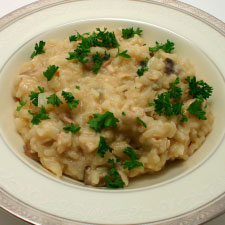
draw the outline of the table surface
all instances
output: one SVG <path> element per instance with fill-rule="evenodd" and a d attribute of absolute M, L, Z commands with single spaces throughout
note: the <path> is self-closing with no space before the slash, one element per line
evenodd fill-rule
<path fill-rule="evenodd" d="M 210 14 L 216 17 L 222 21 L 225 22 L 225 15 L 224 11 L 225 7 L 225 1 L 221 0 L 212 0 L 214 1 L 208 0 L 181 0 L 181 1 L 189 4 L 201 9 Z M 27 4 L 29 4 L 36 1 L 37 0 L 9 0 L 5 1 L 1 0 L 0 5 L 0 18 L 14 10 L 15 10 Z M 29 225 L 29 223 L 25 222 L 10 214 L 2 209 L 0 209 L 0 225 Z M 225 214 L 224 214 L 207 223 L 204 224 L 206 225 L 224 225 L 225 223 Z"/>

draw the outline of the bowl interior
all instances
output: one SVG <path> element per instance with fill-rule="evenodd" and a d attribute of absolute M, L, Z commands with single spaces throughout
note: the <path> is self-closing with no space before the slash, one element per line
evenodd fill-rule
<path fill-rule="evenodd" d="M 200 49 L 188 40 L 180 36 L 161 27 L 137 21 L 109 19 L 102 19 L 100 20 L 94 20 L 82 21 L 61 26 L 37 35 L 23 45 L 18 47 L 13 54 L 7 61 L 0 73 L 0 100 L 1 110 L 0 119 L 1 135 L 9 147 L 1 150 L 8 151 L 13 151 L 23 163 L 27 164 L 29 169 L 33 169 L 46 176 L 68 185 L 72 185 L 85 188 L 96 189 L 96 188 L 86 186 L 65 176 L 60 180 L 56 178 L 39 164 L 25 156 L 23 148 L 23 141 L 19 134 L 16 132 L 13 113 L 14 103 L 12 96 L 13 84 L 19 68 L 24 62 L 28 61 L 31 53 L 36 42 L 41 40 L 58 39 L 63 39 L 68 37 L 77 31 L 81 33 L 87 32 L 93 30 L 97 27 L 106 27 L 110 29 L 114 29 L 120 27 L 139 27 L 143 29 L 143 37 L 146 43 L 150 45 L 154 45 L 155 41 L 164 42 L 168 39 L 175 43 L 175 52 L 181 56 L 190 59 L 190 62 L 194 65 L 197 77 L 204 80 L 215 88 L 213 94 L 210 100 L 211 109 L 215 119 L 212 132 L 209 134 L 204 143 L 197 152 L 186 161 L 170 163 L 160 172 L 153 175 L 146 175 L 136 179 L 132 180 L 129 186 L 126 190 L 132 190 L 138 188 L 154 187 L 165 184 L 174 180 L 178 179 L 202 165 L 216 150 L 222 140 L 224 133 L 223 123 L 220 123 L 220 119 L 225 115 L 225 109 L 220 104 L 225 100 L 225 85 L 223 77 L 211 58 L 204 54 L 204 49 Z"/>

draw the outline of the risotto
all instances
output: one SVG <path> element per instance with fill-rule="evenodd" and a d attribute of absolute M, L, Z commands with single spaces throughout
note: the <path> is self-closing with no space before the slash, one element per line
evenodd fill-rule
<path fill-rule="evenodd" d="M 34 51 L 31 56 L 31 60 L 23 64 L 16 79 L 13 94 L 16 100 L 15 107 L 15 122 L 17 130 L 24 140 L 24 151 L 26 155 L 39 162 L 47 169 L 57 176 L 67 175 L 74 179 L 93 186 L 105 186 L 111 188 L 121 188 L 128 185 L 129 179 L 144 174 L 150 174 L 161 170 L 168 160 L 187 160 L 202 144 L 212 128 L 213 118 L 207 100 L 212 93 L 212 87 L 203 81 L 196 79 L 194 69 L 188 60 L 179 57 L 173 53 L 174 43 L 168 40 L 163 44 L 156 42 L 156 46 L 147 46 L 141 36 L 143 30 L 136 28 L 119 29 L 109 32 L 106 28 L 102 30 L 98 28 L 90 33 L 72 35 L 64 40 L 53 40 L 36 42 Z"/>

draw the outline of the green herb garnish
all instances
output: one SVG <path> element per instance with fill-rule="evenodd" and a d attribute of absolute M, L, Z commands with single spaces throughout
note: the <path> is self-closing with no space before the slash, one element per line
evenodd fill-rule
<path fill-rule="evenodd" d="M 130 147 L 127 147 L 124 151 L 124 152 L 128 157 L 129 155 L 130 160 L 125 160 L 123 166 L 124 169 L 128 168 L 128 170 L 131 170 L 135 168 L 143 166 L 143 163 L 139 161 L 137 161 L 138 157 L 139 157 L 137 153 Z"/>
<path fill-rule="evenodd" d="M 99 52 L 96 52 L 93 56 L 94 65 L 93 66 L 93 73 L 97 74 L 101 67 L 103 63 L 103 61 Z"/>
<path fill-rule="evenodd" d="M 149 59 L 147 58 L 146 57 L 145 61 L 141 62 L 141 66 L 137 71 L 138 76 L 142 76 L 146 70 L 147 72 L 148 70 L 147 64 Z"/>
<path fill-rule="evenodd" d="M 104 177 L 104 178 L 107 183 L 106 182 L 106 187 L 111 188 L 123 188 L 125 184 L 121 178 L 116 168 L 114 167 L 108 171 L 108 175 Z"/>
<path fill-rule="evenodd" d="M 199 99 L 197 99 L 191 104 L 187 110 L 188 111 L 192 114 L 199 118 L 201 120 L 205 120 L 207 119 L 205 115 L 206 113 L 207 112 L 203 111 L 202 106 L 203 101 L 204 101 L 203 97 L 199 97 Z"/>
<path fill-rule="evenodd" d="M 81 129 L 80 127 L 75 125 L 72 123 L 69 125 L 68 124 L 64 126 L 66 127 L 62 128 L 64 129 L 62 130 L 69 131 L 75 134 L 76 133 Z"/>
<path fill-rule="evenodd" d="M 22 107 L 26 105 L 27 101 L 20 100 L 22 101 L 19 102 L 20 106 L 17 107 L 16 111 L 20 111 L 22 108 Z"/>
<path fill-rule="evenodd" d="M 122 36 L 124 39 L 128 39 L 134 37 L 135 34 L 140 35 L 141 35 L 141 34 L 143 30 L 142 30 L 138 27 L 136 30 L 136 31 L 132 28 L 134 27 L 130 28 L 122 29 Z"/>
<path fill-rule="evenodd" d="M 43 75 L 48 79 L 46 80 L 50 81 L 58 69 L 59 67 L 54 65 L 50 65 L 50 67 L 49 65 L 47 69 L 44 73 L 43 71 Z"/>
<path fill-rule="evenodd" d="M 56 94 L 53 94 L 48 97 L 47 98 L 47 103 L 50 104 L 57 106 L 61 105 L 59 104 L 63 104 L 63 103 L 60 99 Z"/>
<path fill-rule="evenodd" d="M 70 110 L 73 110 L 71 109 L 76 108 L 79 103 L 79 100 L 75 99 L 72 93 L 70 92 L 62 91 L 62 94 L 61 94 L 64 98 L 66 102 L 67 103 Z"/>
<path fill-rule="evenodd" d="M 80 90 L 80 86 L 76 85 L 75 88 L 79 90 Z"/>
<path fill-rule="evenodd" d="M 38 85 L 39 92 L 35 92 L 31 91 L 31 95 L 30 93 L 29 97 L 33 105 L 38 106 L 38 98 L 39 94 L 44 92 L 44 88 L 42 88 L 39 86 Z"/>
<path fill-rule="evenodd" d="M 42 120 L 50 119 L 47 113 L 46 112 L 45 107 L 43 106 L 41 106 L 41 109 L 39 113 L 37 114 L 36 115 L 29 110 L 28 111 L 33 117 L 31 121 L 32 124 L 34 125 L 38 125 L 41 121 Z"/>
<path fill-rule="evenodd" d="M 118 47 L 118 52 L 116 56 L 116 57 L 120 56 L 126 58 L 130 58 L 131 56 L 127 54 L 127 51 L 129 50 L 125 50 L 122 52 L 121 53 Z"/>
<path fill-rule="evenodd" d="M 126 113 L 124 112 L 121 113 L 123 114 L 121 115 L 126 116 Z"/>
<path fill-rule="evenodd" d="M 43 50 L 43 49 L 45 45 L 45 42 L 44 41 L 40 41 L 38 45 L 38 43 L 35 44 L 35 49 L 34 47 L 35 51 L 31 54 L 30 58 L 33 59 L 34 57 L 35 56 L 39 54 L 42 54 L 46 52 Z"/>
<path fill-rule="evenodd" d="M 156 42 L 156 46 L 154 47 L 149 47 L 149 51 L 153 53 L 154 53 L 161 49 L 167 53 L 171 53 L 172 50 L 174 50 L 174 43 L 169 41 L 168 39 L 167 42 L 164 44 L 159 44 L 156 40 L 155 44 Z"/>
<path fill-rule="evenodd" d="M 169 91 L 168 90 L 170 98 L 176 99 L 180 99 L 182 95 L 182 89 L 176 86 L 178 83 L 179 85 L 180 80 L 178 76 L 175 81 L 171 83 L 170 82 L 171 88 Z"/>
<path fill-rule="evenodd" d="M 104 158 L 104 156 L 108 149 L 109 152 L 111 152 L 114 150 L 107 144 L 106 140 L 108 139 L 104 138 L 106 137 L 100 136 L 99 145 L 98 144 L 98 149 L 97 153 L 98 153 L 100 157 Z"/>
<path fill-rule="evenodd" d="M 137 117 L 136 120 L 141 123 L 142 123 L 142 125 L 146 128 L 147 127 L 146 123 L 142 120 L 139 118 L 141 117 Z"/>
<path fill-rule="evenodd" d="M 201 96 L 205 99 L 209 98 L 212 94 L 213 90 L 213 88 L 207 84 L 207 83 L 202 80 L 198 81 L 196 81 L 196 76 L 195 76 L 191 79 L 189 75 L 185 80 L 189 83 L 189 94 L 194 98 L 198 98 L 196 97 Z"/>
<path fill-rule="evenodd" d="M 90 123 L 90 128 L 94 129 L 97 132 L 101 132 L 102 129 L 107 127 L 116 128 L 117 124 L 116 123 L 120 121 L 116 118 L 115 118 L 113 113 L 108 111 L 103 114 L 97 114 L 99 113 L 93 114 L 94 118 L 90 119 L 88 122 L 89 125 Z"/>

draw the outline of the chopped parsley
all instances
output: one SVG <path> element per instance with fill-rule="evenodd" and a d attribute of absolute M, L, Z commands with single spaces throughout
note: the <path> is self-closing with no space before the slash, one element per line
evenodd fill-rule
<path fill-rule="evenodd" d="M 35 51 L 31 54 L 30 58 L 33 59 L 34 57 L 35 56 L 39 54 L 42 54 L 46 52 L 43 50 L 43 49 L 45 45 L 45 42 L 44 41 L 40 41 L 38 45 L 38 43 L 35 44 L 35 49 L 34 47 Z"/>
<path fill-rule="evenodd" d="M 32 124 L 34 125 L 38 125 L 41 121 L 42 120 L 50 119 L 47 113 L 46 112 L 45 107 L 43 106 L 41 106 L 41 109 L 39 113 L 37 114 L 36 115 L 29 110 L 28 109 L 29 115 L 30 113 L 33 117 L 31 121 Z"/>
<path fill-rule="evenodd" d="M 29 97 L 33 105 L 38 106 L 38 98 L 39 94 L 44 92 L 44 88 L 42 86 L 42 88 L 39 86 L 38 85 L 39 92 L 35 92 L 31 91 L 31 95 L 30 93 Z"/>
<path fill-rule="evenodd" d="M 110 54 L 111 53 L 107 54 L 106 50 L 105 53 L 103 57 L 101 58 L 106 61 L 109 60 L 110 56 Z"/>
<path fill-rule="evenodd" d="M 80 86 L 76 85 L 75 88 L 79 90 L 80 90 Z"/>
<path fill-rule="evenodd" d="M 124 39 L 128 39 L 134 37 L 135 34 L 140 35 L 142 35 L 140 34 L 144 31 L 142 30 L 138 27 L 136 30 L 136 31 L 132 28 L 134 27 L 130 28 L 122 29 L 122 36 Z"/>
<path fill-rule="evenodd" d="M 96 52 L 93 56 L 94 65 L 93 66 L 93 73 L 97 74 L 101 67 L 103 63 L 103 61 L 99 52 Z"/>
<path fill-rule="evenodd" d="M 182 89 L 176 86 L 178 83 L 179 85 L 180 80 L 178 76 L 175 81 L 171 83 L 170 82 L 171 88 L 168 92 L 169 92 L 170 98 L 176 99 L 180 99 L 182 95 Z"/>
<path fill-rule="evenodd" d="M 120 113 L 124 116 L 126 116 L 126 113 L 124 112 Z"/>
<path fill-rule="evenodd" d="M 121 178 L 116 168 L 114 167 L 108 171 L 108 175 L 104 177 L 104 178 L 106 182 L 106 187 L 111 188 L 123 188 L 125 184 Z"/>
<path fill-rule="evenodd" d="M 192 114 L 199 118 L 201 120 L 205 120 L 207 119 L 205 115 L 206 113 L 202 108 L 202 104 L 204 100 L 203 97 L 199 97 L 201 98 L 195 100 L 189 107 L 187 110 L 188 111 Z"/>
<path fill-rule="evenodd" d="M 49 65 L 45 72 L 43 72 L 43 75 L 48 79 L 46 80 L 50 81 L 58 69 L 60 67 L 53 65 Z"/>
<path fill-rule="evenodd" d="M 79 103 L 79 100 L 75 99 L 72 93 L 70 92 L 62 91 L 62 94 L 61 94 L 64 98 L 66 102 L 67 103 L 70 110 L 73 110 L 71 109 L 76 108 Z"/>
<path fill-rule="evenodd" d="M 138 68 L 137 72 L 138 76 L 142 76 L 146 70 L 147 72 L 148 70 L 147 64 L 149 59 L 147 57 L 145 60 L 141 62 L 141 66 L 142 67 Z"/>
<path fill-rule="evenodd" d="M 80 37 L 81 41 L 78 45 L 78 47 L 73 51 L 75 52 L 69 52 L 69 57 L 66 59 L 69 60 L 76 59 L 83 64 L 88 62 L 88 57 L 87 57 L 90 52 L 90 48 L 93 47 L 100 46 L 98 47 L 113 48 L 120 46 L 115 36 L 114 32 L 108 32 L 106 27 L 102 32 L 100 29 L 101 28 L 96 28 L 96 32 L 94 32 L 86 37 L 86 36 L 83 35 Z M 69 38 L 73 40 L 77 39 L 74 37 Z"/>
<path fill-rule="evenodd" d="M 168 40 L 167 41 L 165 44 L 159 44 L 156 40 L 155 44 L 156 42 L 156 46 L 154 47 L 149 47 L 149 51 L 153 53 L 154 53 L 161 49 L 167 53 L 171 53 L 172 51 L 173 49 L 174 51 L 174 43 Z"/>
<path fill-rule="evenodd" d="M 116 56 L 116 57 L 120 56 L 126 58 L 130 58 L 131 56 L 127 54 L 127 51 L 129 50 L 125 50 L 122 52 L 121 53 L 118 47 L 118 52 Z"/>
<path fill-rule="evenodd" d="M 56 94 L 53 94 L 48 97 L 47 98 L 47 103 L 50 104 L 57 106 L 57 108 L 60 104 L 64 104 L 63 103 L 60 99 Z"/>
<path fill-rule="evenodd" d="M 97 132 L 101 132 L 102 129 L 107 127 L 116 128 L 117 124 L 116 123 L 120 121 L 114 116 L 115 115 L 111 112 L 108 111 L 103 114 L 97 114 L 99 113 L 93 114 L 94 118 L 90 119 L 88 122 L 89 125 L 90 123 L 90 128 L 94 129 Z"/>
<path fill-rule="evenodd" d="M 212 95 L 213 89 L 212 87 L 207 84 L 207 83 L 202 80 L 198 81 L 196 81 L 196 76 L 195 76 L 191 79 L 189 75 L 185 80 L 188 82 L 189 86 L 189 93 L 193 98 L 197 98 L 198 96 L 202 96 L 202 98 L 206 99 L 210 97 Z"/>
<path fill-rule="evenodd" d="M 89 35 L 89 33 L 79 34 L 81 33 L 77 32 L 77 35 L 72 35 L 69 37 L 69 41 L 71 42 L 80 40 L 87 35 Z"/>
<path fill-rule="evenodd" d="M 26 105 L 27 101 L 20 100 L 22 101 L 19 102 L 20 106 L 17 107 L 16 111 L 20 111 L 22 108 L 22 107 Z"/>
<path fill-rule="evenodd" d="M 137 117 L 136 120 L 141 123 L 142 123 L 142 125 L 146 128 L 147 127 L 146 123 L 142 120 L 139 118 L 141 117 Z"/>
<path fill-rule="evenodd" d="M 100 136 L 99 145 L 98 144 L 98 149 L 97 153 L 98 153 L 100 157 L 104 158 L 104 156 L 108 149 L 109 152 L 111 152 L 114 150 L 107 144 L 106 140 L 108 139 L 104 138 L 106 137 Z"/>
<path fill-rule="evenodd" d="M 68 124 L 64 126 L 66 127 L 62 128 L 64 129 L 62 130 L 69 131 L 75 134 L 76 133 L 81 129 L 79 126 L 75 125 L 72 123 L 69 125 Z"/>
<path fill-rule="evenodd" d="M 139 157 L 137 153 L 130 147 L 127 147 L 124 151 L 124 155 L 125 153 L 128 157 L 129 155 L 130 160 L 125 160 L 123 166 L 124 169 L 132 170 L 132 169 L 143 166 L 143 163 L 139 161 L 137 161 L 138 157 Z"/>
<path fill-rule="evenodd" d="M 178 115 L 182 115 L 181 121 L 182 119 L 183 123 L 185 121 L 187 121 L 187 117 L 183 115 L 181 110 L 183 105 L 183 102 L 178 102 L 172 103 L 170 99 L 180 99 L 182 95 L 182 90 L 181 88 L 176 86 L 178 83 L 179 85 L 180 80 L 181 79 L 177 78 L 176 79 L 174 82 L 170 83 L 171 87 L 167 92 L 162 93 L 158 95 L 157 99 L 154 99 L 154 103 L 150 103 L 149 106 L 155 106 L 155 112 L 160 115 L 163 113 L 166 116 Z"/>

